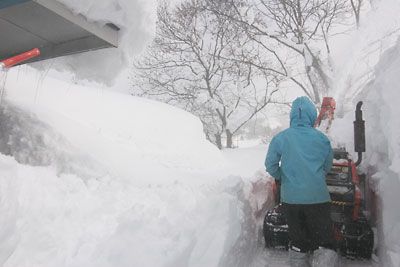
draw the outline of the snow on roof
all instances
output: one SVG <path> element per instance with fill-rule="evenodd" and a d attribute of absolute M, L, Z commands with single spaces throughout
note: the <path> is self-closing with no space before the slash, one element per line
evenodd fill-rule
<path fill-rule="evenodd" d="M 0 10 L 0 32 L 2 36 L 2 40 L 0 43 L 0 59 L 6 58 L 26 51 L 36 47 L 41 50 L 41 56 L 33 59 L 30 61 L 38 61 L 98 49 L 118 46 L 118 29 L 109 25 L 100 25 L 94 22 L 90 22 L 82 16 L 74 14 L 70 10 L 60 3 L 48 0 L 37 0 L 33 1 L 21 0 L 10 1 L 1 1 Z"/>
<path fill-rule="evenodd" d="M 104 49 L 70 56 L 58 59 L 50 63 L 51 67 L 59 71 L 65 71 L 72 72 L 77 80 L 88 80 L 108 85 L 112 85 L 118 81 L 119 74 L 128 68 L 134 56 L 140 54 L 151 39 L 155 30 L 156 10 L 157 4 L 156 0 L 85 0 L 55 0 L 67 6 L 74 14 L 82 15 L 91 21 L 95 21 L 103 25 L 110 23 L 114 24 L 120 29 L 118 49 Z"/>

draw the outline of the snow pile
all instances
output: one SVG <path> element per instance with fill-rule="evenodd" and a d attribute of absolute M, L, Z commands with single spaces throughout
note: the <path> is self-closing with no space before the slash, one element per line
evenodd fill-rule
<path fill-rule="evenodd" d="M 240 222 L 240 215 L 236 196 L 221 187 L 195 188 L 182 184 L 142 187 L 136 187 L 113 178 L 91 179 L 85 182 L 76 175 L 58 175 L 50 168 L 34 167 L 18 164 L 14 159 L 0 155 L 0 186 L 1 192 L 0 207 L 2 228 L 0 230 L 1 242 L 0 265 L 5 266 L 163 266 L 217 266 L 226 246 L 230 245 L 229 239 L 240 229 L 232 229 L 232 222 Z"/>
<path fill-rule="evenodd" d="M 118 76 L 122 71 L 128 67 L 133 56 L 139 54 L 145 46 L 151 39 L 155 28 L 155 11 L 157 4 L 157 0 L 115 0 L 111 1 L 107 0 L 56 0 L 66 6 L 76 14 L 84 15 L 88 20 L 94 21 L 102 25 L 112 23 L 120 28 L 119 35 L 119 47 L 99 50 L 65 57 L 58 58 L 43 62 L 33 64 L 38 68 L 42 69 L 53 68 L 63 72 L 65 70 L 73 73 L 76 79 L 81 79 L 94 81 L 110 85 L 115 83 Z"/>
<path fill-rule="evenodd" d="M 218 150 L 206 140 L 199 119 L 190 114 L 168 105 L 96 88 L 88 88 L 74 84 L 70 84 L 48 77 L 36 88 L 32 87 L 32 82 L 38 74 L 28 69 L 23 73 L 24 79 L 18 79 L 18 70 L 10 72 L 7 81 L 7 93 L 12 102 L 36 114 L 39 118 L 65 137 L 66 141 L 82 152 L 87 154 L 114 175 L 129 179 L 134 178 L 137 182 L 162 181 L 164 176 L 174 175 L 177 180 L 186 178 L 185 172 L 201 172 L 224 168 L 224 163 Z M 46 129 L 38 129 L 37 132 L 46 132 Z"/>
<path fill-rule="evenodd" d="M 333 57 L 335 66 L 341 66 L 336 74 L 335 89 L 335 97 L 339 106 L 339 115 L 344 115 L 343 119 L 336 119 L 332 127 L 331 134 L 334 146 L 345 146 L 349 152 L 353 152 L 353 125 L 355 104 L 360 100 L 364 102 L 363 108 L 366 125 L 367 150 L 361 167 L 363 168 L 368 177 L 372 177 L 372 185 L 377 193 L 376 206 L 378 207 L 377 214 L 372 214 L 378 226 L 378 255 L 383 266 L 400 266 L 400 212 L 397 206 L 400 189 L 400 160 L 399 145 L 400 133 L 399 106 L 398 101 L 399 97 L 400 71 L 400 19 L 398 15 L 400 11 L 400 2 L 396 0 L 383 0 L 371 2 L 373 6 L 366 16 L 361 18 L 362 23 L 360 29 L 344 37 L 341 44 L 337 45 Z"/>
<path fill-rule="evenodd" d="M 238 197 L 242 189 L 240 179 L 232 176 L 222 180 L 230 170 L 219 150 L 205 140 L 200 121 L 188 113 L 161 103 L 133 97 L 95 88 L 89 88 L 67 83 L 48 77 L 36 87 L 35 81 L 40 75 L 31 68 L 9 71 L 7 83 L 7 91 L 0 110 L 0 198 L 1 225 L 0 234 L 0 265 L 7 266 L 217 266 L 239 237 L 243 218 L 241 201 Z"/>
<path fill-rule="evenodd" d="M 372 5 L 367 13 L 361 17 L 361 23 L 360 28 L 349 34 L 346 34 L 335 38 L 334 47 L 332 50 L 332 57 L 335 67 L 336 72 L 334 75 L 334 96 L 339 106 L 339 111 L 347 111 L 352 108 L 352 98 L 358 93 L 360 93 L 370 80 L 374 78 L 374 68 L 377 63 L 384 52 L 395 44 L 397 39 L 400 34 L 400 18 L 398 15 L 400 12 L 400 2 L 397 0 L 381 0 L 377 1 L 364 1 L 364 6 Z"/>
<path fill-rule="evenodd" d="M 375 78 L 362 93 L 361 97 L 365 97 L 366 101 L 367 141 L 368 156 L 367 163 L 372 166 L 376 172 L 373 177 L 378 183 L 379 194 L 382 204 L 382 217 L 383 245 L 382 252 L 388 266 L 400 266 L 400 210 L 398 206 L 400 187 L 400 108 L 399 102 L 400 96 L 399 86 L 400 84 L 400 39 L 396 46 L 386 52 L 375 69 Z"/>
<path fill-rule="evenodd" d="M 367 146 L 362 165 L 363 170 L 368 177 L 372 177 L 371 185 L 377 193 L 376 205 L 378 214 L 371 214 L 376 217 L 378 228 L 378 253 L 381 263 L 385 266 L 400 266 L 400 211 L 398 206 L 400 187 L 400 116 L 399 118 L 400 108 L 399 102 L 400 96 L 399 86 L 400 82 L 400 38 L 394 47 L 383 53 L 371 76 L 372 80 L 353 98 L 353 104 L 349 103 L 354 108 L 357 101 L 363 101 L 363 112 L 366 123 L 366 142 Z M 354 112 L 350 111 L 343 118 L 335 120 L 332 127 L 331 136 L 334 141 L 333 146 L 345 146 L 349 152 L 353 153 L 353 129 L 352 122 L 355 118 Z"/>
<path fill-rule="evenodd" d="M 104 169 L 100 164 L 96 164 L 89 156 L 72 147 L 61 135 L 56 133 L 47 125 L 38 119 L 32 114 L 30 114 L 4 101 L 0 107 L 0 152 L 6 155 L 13 156 L 18 162 L 35 166 L 54 166 L 58 173 L 75 173 L 85 177 L 97 177 L 105 173 Z"/>

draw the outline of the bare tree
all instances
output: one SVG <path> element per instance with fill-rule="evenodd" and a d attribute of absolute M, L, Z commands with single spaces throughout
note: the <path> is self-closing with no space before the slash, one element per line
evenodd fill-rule
<path fill-rule="evenodd" d="M 158 19 L 155 39 L 145 55 L 135 63 L 136 68 L 134 80 L 134 94 L 155 98 L 182 108 L 198 116 L 204 125 L 206 136 L 220 148 L 222 148 L 222 137 L 226 136 L 226 147 L 233 147 L 232 138 L 241 128 L 268 104 L 274 102 L 272 97 L 278 90 L 281 80 L 274 72 L 267 68 L 255 68 L 253 62 L 253 58 L 256 54 L 248 51 L 252 41 L 242 30 L 225 17 L 218 16 L 204 8 L 205 0 L 188 0 L 171 10 L 165 1 L 160 4 L 157 13 Z"/>
<path fill-rule="evenodd" d="M 322 95 L 328 94 L 331 86 L 329 76 L 330 68 L 329 64 L 323 62 L 328 58 L 330 52 L 329 41 L 329 34 L 335 26 L 342 23 L 344 15 L 349 12 L 347 0 L 254 0 L 250 1 L 240 0 L 223 0 L 217 1 L 207 0 L 207 8 L 219 16 L 227 18 L 241 27 L 252 40 L 264 48 L 263 58 L 274 61 L 273 66 L 277 73 L 285 77 L 297 86 L 316 103 L 320 103 Z M 325 51 L 321 51 L 320 46 L 321 42 L 325 44 Z M 300 61 L 303 67 L 298 68 Z"/>
<path fill-rule="evenodd" d="M 355 17 L 357 28 L 359 28 L 360 22 L 360 18 L 361 8 L 364 2 L 364 0 L 350 0 L 351 6 L 352 9 Z"/>

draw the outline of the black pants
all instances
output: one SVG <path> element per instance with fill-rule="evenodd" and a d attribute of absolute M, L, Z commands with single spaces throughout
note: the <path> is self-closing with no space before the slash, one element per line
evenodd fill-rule
<path fill-rule="evenodd" d="M 333 249 L 335 249 L 335 244 L 333 236 L 333 224 L 330 215 L 330 203 L 312 204 L 291 204 L 283 203 L 284 209 L 287 219 L 289 233 L 289 237 L 291 241 L 290 247 L 294 250 L 301 252 L 306 252 L 313 251 L 319 247 L 323 247 Z"/>

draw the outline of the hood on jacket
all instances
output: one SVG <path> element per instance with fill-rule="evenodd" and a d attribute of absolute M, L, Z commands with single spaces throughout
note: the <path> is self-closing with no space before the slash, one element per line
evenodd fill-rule
<path fill-rule="evenodd" d="M 295 99 L 292 104 L 290 115 L 290 125 L 291 127 L 300 126 L 313 127 L 315 123 L 317 116 L 317 111 L 314 104 L 311 101 L 308 97 L 304 96 Z"/>

